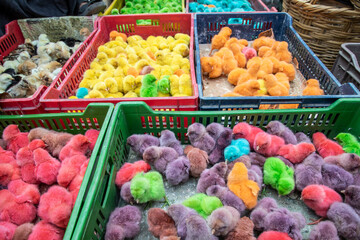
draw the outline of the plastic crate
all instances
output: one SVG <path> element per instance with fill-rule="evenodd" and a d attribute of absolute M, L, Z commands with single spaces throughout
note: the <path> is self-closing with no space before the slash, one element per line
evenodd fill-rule
<path fill-rule="evenodd" d="M 274 8 L 271 9 L 271 10 L 260 0 L 248 0 L 250 3 L 252 7 L 255 11 L 261 11 L 268 12 L 272 11 L 274 12 L 278 11 Z M 193 2 L 197 2 L 197 0 L 187 0 L 186 3 L 186 12 L 189 13 L 189 3 Z"/>
<path fill-rule="evenodd" d="M 344 43 L 342 44 L 337 58 L 332 69 L 332 72 L 337 79 L 342 83 L 352 82 L 359 90 L 360 88 L 360 68 L 359 64 L 360 60 L 360 43 Z"/>
<path fill-rule="evenodd" d="M 11 115 L 36 114 L 45 112 L 40 103 L 40 97 L 44 94 L 47 87 L 42 85 L 31 97 L 26 98 L 4 99 L 0 99 L 0 106 L 2 114 Z M 14 50 L 21 44 L 23 44 L 25 40 L 22 32 L 16 19 L 5 26 L 6 34 L 0 37 L 0 63 L 3 64 L 3 58 L 10 54 Z M 59 73 L 50 86 L 57 87 L 65 78 L 65 77 L 69 72 L 81 55 L 85 50 L 94 36 L 96 32 L 96 27 L 94 24 L 94 31 L 90 35 L 80 46 L 77 50 L 68 60 L 62 68 L 60 74 Z M 26 19 L 30 21 L 32 19 Z M 56 31 L 56 28 L 53 29 Z M 37 21 L 40 19 L 36 19 Z"/>
<path fill-rule="evenodd" d="M 349 97 L 359 97 L 360 93 L 351 82 L 341 85 L 332 74 L 305 43 L 292 27 L 292 18 L 286 13 L 224 13 L 220 14 L 214 13 L 212 14 L 196 14 L 194 26 L 195 30 L 196 60 L 195 65 L 196 65 L 197 81 L 199 88 L 199 110 L 206 110 L 246 109 L 258 109 L 261 104 L 299 104 L 298 108 L 307 107 L 326 107 L 340 98 Z M 200 62 L 199 44 L 210 44 L 213 36 L 217 34 L 223 26 L 229 26 L 233 31 L 233 36 L 239 38 L 243 38 L 251 41 L 257 38 L 258 34 L 272 27 L 275 37 L 279 41 L 285 41 L 289 43 L 289 49 L 292 54 L 299 62 L 299 69 L 306 79 L 314 78 L 320 81 L 321 86 L 326 95 L 322 96 L 294 96 L 276 97 L 272 96 L 266 97 L 207 97 L 203 96 L 202 72 Z M 228 24 L 229 18 L 241 18 L 241 24 Z"/>
<path fill-rule="evenodd" d="M 90 102 L 105 102 L 116 103 L 124 101 L 143 101 L 153 108 L 160 110 L 197 110 L 198 106 L 198 89 L 195 78 L 195 73 L 193 59 L 193 23 L 191 14 L 151 14 L 147 15 L 127 15 L 107 16 L 101 17 L 98 21 L 99 30 L 90 44 L 79 60 L 63 82 L 57 87 L 49 87 L 41 99 L 41 103 L 47 112 L 82 111 Z M 193 96 L 185 97 L 165 97 L 135 98 L 108 98 L 86 99 L 68 99 L 69 96 L 74 95 L 83 77 L 83 73 L 89 68 L 90 64 L 96 56 L 98 47 L 109 41 L 109 33 L 114 30 L 126 33 L 128 36 L 133 35 L 139 35 L 145 38 L 151 35 L 158 36 L 173 36 L 177 33 L 185 33 L 191 35 L 190 46 L 190 52 L 189 56 L 191 69 L 190 74 L 192 82 Z M 135 21 L 143 19 L 151 19 L 154 24 L 138 26 Z"/>
<path fill-rule="evenodd" d="M 28 131 L 37 127 L 41 127 L 57 131 L 66 132 L 73 134 L 84 134 L 89 129 L 101 130 L 94 148 L 77 198 L 65 233 L 64 239 L 70 239 L 74 231 L 85 201 L 88 197 L 88 194 L 92 186 L 93 174 L 94 170 L 99 163 L 98 161 L 100 156 L 104 139 L 112 114 L 114 108 L 114 104 L 104 103 L 97 104 L 90 104 L 83 113 L 53 114 L 41 114 L 21 116 L 0 116 L 0 133 L 2 134 L 3 130 L 10 124 L 18 124 L 20 131 Z"/>
<path fill-rule="evenodd" d="M 143 102 L 120 103 L 116 106 L 103 146 L 103 150 L 94 174 L 93 186 L 89 192 L 76 227 L 75 233 L 72 239 L 103 239 L 106 229 L 106 225 L 111 212 L 119 205 L 119 191 L 115 185 L 115 179 L 117 171 L 128 158 L 130 150 L 126 143 L 127 137 L 133 134 L 151 134 L 157 136 L 165 129 L 173 131 L 180 141 L 184 144 L 189 144 L 188 140 L 186 136 L 188 126 L 195 122 L 197 122 L 207 125 L 213 122 L 217 122 L 222 124 L 226 127 L 232 128 L 238 123 L 244 121 L 264 129 L 268 122 L 274 120 L 279 120 L 294 131 L 301 131 L 309 135 L 315 132 L 320 131 L 324 133 L 331 138 L 335 137 L 339 132 L 350 132 L 356 136 L 360 136 L 360 99 L 341 99 L 335 102 L 331 107 L 319 109 L 305 109 L 271 110 L 266 111 L 262 110 L 222 111 L 182 112 L 156 112 L 152 110 Z"/>

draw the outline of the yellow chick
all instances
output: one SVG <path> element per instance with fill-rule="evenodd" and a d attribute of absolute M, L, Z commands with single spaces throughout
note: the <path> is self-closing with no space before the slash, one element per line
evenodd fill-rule
<path fill-rule="evenodd" d="M 137 55 L 139 55 L 139 53 L 143 51 L 143 48 L 139 46 L 134 46 L 132 47 Z"/>
<path fill-rule="evenodd" d="M 103 71 L 107 71 L 114 72 L 115 70 L 114 66 L 112 64 L 108 63 L 107 63 L 103 65 L 102 69 Z M 109 62 L 111 59 L 108 60 L 108 61 Z"/>
<path fill-rule="evenodd" d="M 113 74 L 114 77 L 124 77 L 125 76 L 123 68 L 119 66 L 119 67 L 116 68 Z"/>
<path fill-rule="evenodd" d="M 99 78 L 100 81 L 104 81 L 106 78 L 110 78 L 113 77 L 113 72 L 109 71 L 106 71 L 102 72 L 102 73 Z"/>
<path fill-rule="evenodd" d="M 124 78 L 123 79 L 123 92 L 126 93 L 130 91 L 134 91 L 135 90 L 137 86 L 136 82 L 136 78 L 132 75 L 129 75 Z"/>
<path fill-rule="evenodd" d="M 144 49 L 148 47 L 149 47 L 149 46 L 148 42 L 144 40 L 140 40 L 138 43 L 140 47 Z"/>
<path fill-rule="evenodd" d="M 182 74 L 179 78 L 179 93 L 183 95 L 190 96 L 192 96 L 192 86 L 191 79 L 189 74 Z"/>
<path fill-rule="evenodd" d="M 126 58 L 118 57 L 117 59 L 119 66 L 120 67 L 124 69 L 124 67 L 129 67 L 129 64 L 127 59 Z"/>
<path fill-rule="evenodd" d="M 180 68 L 181 66 L 181 68 L 184 72 L 189 74 L 190 72 L 190 63 L 189 59 L 185 58 L 184 57 L 181 61 Z"/>
<path fill-rule="evenodd" d="M 83 78 L 79 85 L 80 88 L 93 88 L 91 87 L 93 84 L 94 79 L 84 78 Z"/>
<path fill-rule="evenodd" d="M 154 75 L 156 79 L 160 79 L 161 73 L 161 66 L 157 65 L 152 67 L 154 67 L 154 70 L 151 71 L 150 74 Z"/>
<path fill-rule="evenodd" d="M 179 89 L 180 85 L 179 81 L 180 81 L 179 77 L 176 75 L 171 75 L 169 79 L 170 81 L 170 94 L 173 96 L 180 93 Z"/>
<path fill-rule="evenodd" d="M 143 39 L 141 36 L 137 35 L 132 35 L 134 36 L 129 36 L 127 39 L 127 43 L 128 41 L 129 45 L 134 46 L 138 45 L 138 41 L 144 40 Z"/>
<path fill-rule="evenodd" d="M 117 81 L 113 78 L 108 78 L 104 80 L 104 82 L 106 86 L 106 90 L 110 93 L 117 93 L 118 91 L 118 86 Z"/>
<path fill-rule="evenodd" d="M 131 64 L 135 64 L 139 59 L 137 55 L 138 54 L 132 54 L 132 53 L 128 55 L 128 62 Z"/>
<path fill-rule="evenodd" d="M 260 86 L 260 90 L 258 90 L 257 95 L 267 95 L 267 90 L 265 86 L 265 81 L 262 79 L 258 79 L 260 80 L 256 80 L 259 82 Z"/>
<path fill-rule="evenodd" d="M 79 99 L 75 96 L 71 96 L 67 99 Z"/>
<path fill-rule="evenodd" d="M 105 98 L 105 97 L 100 91 L 96 90 L 91 90 L 87 96 L 89 97 L 84 96 L 86 97 L 83 98 Z"/>
<path fill-rule="evenodd" d="M 154 36 L 150 36 L 146 39 L 146 43 L 147 42 L 149 46 L 156 46 L 157 45 L 156 42 L 156 37 Z"/>
<path fill-rule="evenodd" d="M 146 52 L 151 51 L 154 55 L 159 49 L 155 46 L 153 45 L 145 49 Z"/>
<path fill-rule="evenodd" d="M 169 65 L 164 65 L 166 66 L 162 66 L 161 69 L 161 74 L 162 76 L 167 75 L 172 75 L 173 73 L 173 71 Z"/>
<path fill-rule="evenodd" d="M 117 83 L 118 88 L 118 92 L 123 92 L 123 77 L 114 77 L 114 78 Z"/>
<path fill-rule="evenodd" d="M 189 54 L 189 48 L 187 44 L 182 43 L 177 45 L 173 48 L 173 52 L 177 53 L 184 57 L 187 57 Z"/>
<path fill-rule="evenodd" d="M 116 46 L 116 47 L 112 49 L 115 51 L 117 57 L 119 54 L 125 53 L 125 48 L 124 48 L 121 46 Z"/>
<path fill-rule="evenodd" d="M 119 64 L 117 59 L 116 58 L 112 58 L 108 60 L 106 64 L 110 64 L 114 69 L 115 70 L 118 66 Z M 102 69 L 104 69 L 103 67 Z"/>
<path fill-rule="evenodd" d="M 188 45 L 190 42 L 190 36 L 186 34 L 180 33 L 178 33 L 173 37 L 177 40 L 184 40 Z"/>
<path fill-rule="evenodd" d="M 168 45 L 176 40 L 175 39 L 175 38 L 171 36 L 169 36 L 166 38 Z"/>
<path fill-rule="evenodd" d="M 101 66 L 98 62 L 94 61 L 92 63 L 91 61 L 90 68 L 90 69 L 95 70 L 101 70 L 102 68 L 102 64 Z"/>
<path fill-rule="evenodd" d="M 123 96 L 125 98 L 135 98 L 139 96 L 135 93 L 136 92 L 131 91 L 130 91 Z"/>
<path fill-rule="evenodd" d="M 135 78 L 136 87 L 134 91 L 138 96 L 140 96 L 140 92 L 142 84 L 142 81 L 143 75 L 140 75 Z"/>
<path fill-rule="evenodd" d="M 98 53 L 95 60 L 101 65 L 105 64 L 108 60 L 108 57 L 106 53 L 102 52 L 98 52 Z"/>
<path fill-rule="evenodd" d="M 108 58 L 112 58 L 116 56 L 117 55 L 115 51 L 114 50 L 107 47 L 103 45 L 101 46 L 99 46 L 98 50 L 99 54 L 100 52 L 104 52 L 107 56 Z"/>
<path fill-rule="evenodd" d="M 161 36 L 157 36 L 156 39 L 157 45 L 160 50 L 168 48 L 168 44 L 165 38 Z"/>
<path fill-rule="evenodd" d="M 143 67 L 150 65 L 148 61 L 144 59 L 142 59 L 137 62 L 136 63 L 134 66 L 139 72 L 143 69 Z"/>
<path fill-rule="evenodd" d="M 177 40 L 169 44 L 169 49 L 172 51 L 177 45 L 182 44 L 188 45 L 188 42 L 184 40 L 180 39 L 178 40 Z"/>
<path fill-rule="evenodd" d="M 104 95 L 108 94 L 107 88 L 104 82 L 100 82 L 96 83 L 93 89 L 93 90 L 97 90 L 98 91 L 103 95 L 106 96 Z"/>
<path fill-rule="evenodd" d="M 86 78 L 91 79 L 95 79 L 97 78 L 96 75 L 95 71 L 93 69 L 89 69 L 87 70 L 86 70 L 83 77 L 84 79 Z"/>
<path fill-rule="evenodd" d="M 119 92 L 115 93 L 109 93 L 104 97 L 109 98 L 119 98 L 123 97 L 123 93 Z"/>

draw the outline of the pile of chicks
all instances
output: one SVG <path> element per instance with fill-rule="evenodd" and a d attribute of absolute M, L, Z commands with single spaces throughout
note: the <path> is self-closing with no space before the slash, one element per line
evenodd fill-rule
<path fill-rule="evenodd" d="M 266 131 L 245 122 L 238 123 L 232 130 L 217 123 L 212 123 L 206 127 L 199 123 L 189 125 L 187 135 L 191 144 L 183 148 L 173 132 L 166 130 L 162 131 L 160 138 L 149 135 L 131 135 L 126 142 L 136 154 L 143 159 L 132 163 L 125 163 L 117 173 L 115 183 L 120 189 L 121 198 L 130 205 L 116 209 L 111 215 L 107 227 L 105 240 L 135 238 L 140 231 L 141 213 L 140 208 L 131 205 L 165 200 L 168 204 L 165 193 L 163 178 L 171 185 L 175 186 L 186 182 L 190 177 L 199 178 L 196 189 L 196 194 L 179 203 L 172 204 L 165 210 L 158 208 L 152 208 L 148 211 L 147 220 L 149 231 L 156 237 L 162 239 L 231 239 L 255 240 L 254 230 L 261 235 L 257 239 L 266 240 L 280 239 L 289 240 L 302 240 L 301 230 L 307 225 L 303 215 L 278 206 L 273 198 L 266 197 L 257 202 L 263 184 L 269 185 L 278 191 L 279 195 L 287 195 L 296 190 L 300 191 L 302 201 L 318 215 L 329 220 L 321 222 L 311 230 L 309 240 L 336 240 L 340 236 L 346 239 L 359 239 L 360 219 L 360 205 L 358 201 L 360 197 L 360 142 L 356 137 L 348 133 L 341 133 L 336 136 L 336 142 L 327 138 L 323 133 L 317 132 L 312 135 L 312 140 L 302 132 L 295 133 L 278 121 L 270 121 L 266 127 Z M 345 199 L 344 203 L 340 194 L 344 194 Z M 209 163 L 214 166 L 207 169 Z"/>
<path fill-rule="evenodd" d="M 19 45 L 17 49 L 4 58 L 4 64 L 0 68 L 0 94 L 5 94 L 3 98 L 23 98 L 32 96 L 41 85 L 49 86 L 60 72 L 63 66 L 73 53 L 80 46 L 81 42 L 68 38 L 63 41 L 54 42 L 50 42 L 46 34 L 40 34 L 38 40 L 32 41 L 30 39 L 26 39 L 24 44 Z"/>
<path fill-rule="evenodd" d="M 284 41 L 280 42 L 270 37 L 260 37 L 251 44 L 253 48 L 249 47 L 248 41 L 244 39 L 230 38 L 232 31 L 229 27 L 223 27 L 218 34 L 213 37 L 211 43 L 211 52 L 216 49 L 219 50 L 213 56 L 201 57 L 201 65 L 203 74 L 208 74 L 209 78 L 215 78 L 219 77 L 223 74 L 227 75 L 228 82 L 235 86 L 232 92 L 224 93 L 223 97 L 246 96 L 290 96 L 290 84 L 295 78 L 296 70 L 292 62 L 292 55 L 288 48 L 288 43 Z M 323 95 L 324 91 L 320 87 L 319 81 L 315 79 L 309 79 L 306 86 L 303 90 L 302 95 Z"/>
<path fill-rule="evenodd" d="M 92 129 L 83 134 L 74 135 L 36 127 L 29 132 L 20 132 L 18 125 L 9 125 L 4 129 L 0 145 L 0 192 L 0 239 L 9 240 L 20 240 L 25 239 L 34 240 L 45 239 L 62 240 L 67 225 L 89 162 L 89 158 L 96 142 L 99 131 Z"/>
<path fill-rule="evenodd" d="M 69 98 L 110 98 L 133 97 L 145 97 L 192 96 L 192 86 L 190 74 L 189 50 L 190 36 L 186 34 L 178 33 L 173 37 L 150 36 L 145 40 L 139 35 L 128 36 L 113 30 L 110 34 L 110 41 L 99 47 L 97 55 L 90 65 L 90 69 L 85 72 L 76 95 Z"/>
<path fill-rule="evenodd" d="M 246 0 L 238 0 L 234 1 L 226 0 L 197 0 L 199 1 L 190 2 L 189 5 L 189 12 L 243 12 L 254 11 L 254 9 L 252 9 L 251 4 Z"/>
<path fill-rule="evenodd" d="M 126 0 L 125 5 L 120 11 L 120 14 L 118 9 L 113 9 L 111 12 L 112 15 L 125 14 L 132 14 L 153 13 L 165 13 L 182 12 L 182 1 L 180 0 L 172 1 L 174 0 L 155 0 L 157 1 L 151 0 Z"/>

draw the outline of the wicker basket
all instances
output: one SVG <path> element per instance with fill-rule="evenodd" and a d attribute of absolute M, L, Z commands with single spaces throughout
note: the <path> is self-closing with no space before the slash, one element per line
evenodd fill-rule
<path fill-rule="evenodd" d="M 360 42 L 360 11 L 345 7 L 334 6 L 317 3 L 317 0 L 306 1 L 302 0 L 283 0 L 283 11 L 288 12 L 293 18 L 293 26 L 307 44 L 316 54 L 327 67 L 327 68 L 331 69 L 337 56 L 342 43 L 351 42 Z"/>

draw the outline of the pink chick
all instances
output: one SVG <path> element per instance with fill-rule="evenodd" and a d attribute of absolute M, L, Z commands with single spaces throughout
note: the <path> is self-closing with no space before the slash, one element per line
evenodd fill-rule
<path fill-rule="evenodd" d="M 8 186 L 8 190 L 14 194 L 15 196 L 15 201 L 18 203 L 24 203 L 26 202 L 34 204 L 38 204 L 40 199 L 40 193 L 37 185 L 25 183 L 25 182 L 19 179 L 20 180 L 11 181 Z"/>
<path fill-rule="evenodd" d="M 242 52 L 245 56 L 247 60 L 251 60 L 250 59 L 257 56 L 257 53 L 255 49 L 247 47 L 244 47 L 242 50 Z"/>
<path fill-rule="evenodd" d="M 57 181 L 59 185 L 66 188 L 71 182 L 77 174 L 78 174 L 83 163 L 87 161 L 87 160 L 86 156 L 82 155 L 76 155 L 65 159 L 61 164 L 58 175 L 57 176 Z"/>
<path fill-rule="evenodd" d="M 63 239 L 64 231 L 64 230 L 57 227 L 43 220 L 43 221 L 38 222 L 34 227 L 28 239 L 29 240 L 61 240 Z"/>
<path fill-rule="evenodd" d="M 59 160 L 62 161 L 69 157 L 71 157 L 75 155 L 86 155 L 90 150 L 90 146 L 91 144 L 88 138 L 83 135 L 79 134 L 71 138 L 71 140 L 64 146 L 60 152 L 59 156 Z"/>
<path fill-rule="evenodd" d="M 12 240 L 17 226 L 15 224 L 5 221 L 0 221 L 0 239 L 3 240 Z"/>
<path fill-rule="evenodd" d="M 90 142 L 90 148 L 91 152 L 93 150 L 95 145 L 100 132 L 100 131 L 94 129 L 90 129 L 85 132 L 85 137 L 87 137 Z"/>
<path fill-rule="evenodd" d="M 34 153 L 35 171 L 36 179 L 39 181 L 48 185 L 50 185 L 56 182 L 58 173 L 60 168 L 61 164 L 58 160 L 52 157 L 51 156 L 46 150 L 39 148 L 35 150 L 34 149 L 33 155 Z"/>
<path fill-rule="evenodd" d="M 288 144 L 281 147 L 280 148 L 278 152 L 279 155 L 282 156 L 290 161 L 295 164 L 300 163 L 309 155 L 314 152 L 315 152 L 315 148 L 313 144 L 304 142 L 303 142 L 296 145 Z"/>
<path fill-rule="evenodd" d="M 29 134 L 27 133 L 21 133 L 17 125 L 11 124 L 6 127 L 3 132 L 3 138 L 5 141 L 7 145 L 7 149 L 11 151 L 16 154 L 19 149 L 28 145 L 29 144 L 29 140 L 27 136 Z"/>
<path fill-rule="evenodd" d="M 261 132 L 265 132 L 263 130 L 257 127 L 251 125 L 246 122 L 240 122 L 234 126 L 233 131 L 234 139 L 243 138 L 244 138 L 249 142 L 251 150 L 254 146 L 254 141 L 257 134 Z"/>
<path fill-rule="evenodd" d="M 256 152 L 268 157 L 275 156 L 278 152 L 278 151 L 285 143 L 283 139 L 277 136 L 268 134 L 269 133 L 261 132 L 256 135 L 254 142 L 254 149 Z"/>
<path fill-rule="evenodd" d="M 322 133 L 321 132 L 317 132 L 313 134 L 313 142 L 318 153 L 324 158 L 330 156 L 335 156 L 344 153 L 342 146 L 337 143 L 336 142 L 329 139 Z"/>
<path fill-rule="evenodd" d="M 73 201 L 73 205 L 75 205 L 75 202 L 77 198 L 78 193 L 80 189 L 84 176 L 86 172 L 87 167 L 89 162 L 89 160 L 85 161 L 80 168 L 80 172 L 74 177 L 69 186 L 68 189 L 72 195 Z"/>

